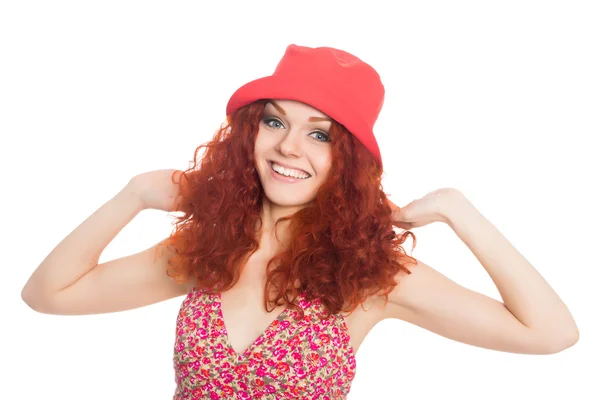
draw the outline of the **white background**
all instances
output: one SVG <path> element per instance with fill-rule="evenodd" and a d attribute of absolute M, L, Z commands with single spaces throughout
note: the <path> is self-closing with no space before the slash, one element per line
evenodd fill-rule
<path fill-rule="evenodd" d="M 20 301 L 20 291 L 31 273 L 61 239 L 125 185 L 134 174 L 161 168 L 187 168 L 197 145 L 209 140 L 224 118 L 226 102 L 235 89 L 250 80 L 271 74 L 288 44 L 338 47 L 358 56 L 378 69 L 386 88 L 386 101 L 375 130 L 381 147 L 385 170 L 384 189 L 401 206 L 439 187 L 458 187 L 546 278 L 572 310 L 582 335 L 578 344 L 562 353 L 548 356 L 517 355 L 481 349 L 454 342 L 400 321 L 386 321 L 373 328 L 357 355 L 358 370 L 349 399 L 600 399 L 597 383 L 600 329 L 598 322 L 599 170 L 600 96 L 600 14 L 595 1 L 446 1 L 392 2 L 306 1 L 209 2 L 105 1 L 101 2 L 55 1 L 5 1 L 0 8 L 0 147 L 2 183 L 2 262 L 0 267 L 2 399 L 170 399 L 175 388 L 172 360 L 175 320 L 182 298 L 128 312 L 90 316 L 66 317 L 37 314 Z M 463 285 L 500 300 L 497 290 L 473 255 L 447 225 L 435 224 L 413 230 L 419 243 L 412 254 Z M 157 211 L 144 211 L 105 249 L 100 262 L 142 250 L 170 233 L 172 217 Z"/>

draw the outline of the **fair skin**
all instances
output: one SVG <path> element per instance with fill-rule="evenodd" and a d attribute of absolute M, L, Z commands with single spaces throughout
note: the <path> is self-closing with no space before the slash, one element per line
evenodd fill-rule
<path fill-rule="evenodd" d="M 502 302 L 460 286 L 420 260 L 417 266 L 410 266 L 412 275 L 398 274 L 398 284 L 389 295 L 389 302 L 385 304 L 380 296 L 371 297 L 349 315 L 345 316 L 353 349 L 356 353 L 365 337 L 376 324 L 387 318 L 401 319 L 441 335 L 467 344 L 501 351 L 534 354 L 551 354 L 565 349 L 578 341 L 578 330 L 570 313 L 558 296 L 536 270 L 457 189 L 439 189 L 401 208 L 390 202 L 394 211 L 395 225 L 405 229 L 414 229 L 435 222 L 446 223 L 474 254 L 495 283 L 502 298 Z M 144 251 L 100 264 L 98 260 L 103 250 L 138 213 L 145 209 L 172 211 L 178 187 L 170 182 L 171 170 L 161 170 L 138 175 L 120 192 L 94 213 L 58 244 L 33 273 L 22 292 L 24 301 L 36 311 L 53 314 L 89 314 L 121 311 L 144 306 L 187 294 L 194 282 L 179 285 L 165 274 L 169 254 L 165 251 L 154 258 L 155 245 Z M 249 346 L 282 311 L 282 306 L 269 313 L 264 310 L 263 299 L 266 262 L 285 245 L 285 222 L 277 233 L 278 241 L 273 230 L 276 220 L 299 209 L 312 200 L 317 189 L 324 181 L 331 166 L 331 148 L 325 137 L 330 124 L 323 113 L 303 103 L 278 100 L 266 105 L 265 114 L 269 119 L 260 123 L 255 149 L 256 164 L 265 193 L 262 215 L 263 222 L 259 249 L 248 260 L 236 285 L 222 295 L 222 308 L 231 346 L 239 353 Z M 270 160 L 303 170 L 295 176 L 309 177 L 301 182 L 285 183 L 272 174 Z"/>
<path fill-rule="evenodd" d="M 283 310 L 285 306 L 278 306 L 270 314 L 264 310 L 263 299 L 263 289 L 266 283 L 265 267 L 270 259 L 285 248 L 287 240 L 286 233 L 287 221 L 279 224 L 275 233 L 275 223 L 278 218 L 293 214 L 315 198 L 317 190 L 325 181 L 331 166 L 331 146 L 327 134 L 331 121 L 325 114 L 305 104 L 293 101 L 278 100 L 266 103 L 262 121 L 259 126 L 254 153 L 258 174 L 265 193 L 261 212 L 262 223 L 258 250 L 250 256 L 243 268 L 240 279 L 233 288 L 221 294 L 222 312 L 230 344 L 236 352 L 243 353 Z M 281 181 L 271 167 L 272 161 L 288 168 L 284 173 L 306 179 L 290 179 Z"/>
<path fill-rule="evenodd" d="M 325 181 L 331 167 L 331 143 L 327 134 L 332 121 L 323 113 L 303 103 L 292 101 L 278 100 L 267 102 L 257 136 L 254 153 L 259 178 L 265 193 L 262 209 L 263 232 L 273 232 L 266 240 L 277 242 L 273 230 L 277 219 L 294 213 L 314 200 L 318 189 Z M 305 177 L 305 179 L 288 179 L 293 182 L 278 181 L 271 166 L 273 162 L 288 168 L 287 174 Z M 281 240 L 285 232 L 285 223 L 280 223 L 277 234 Z"/>
<path fill-rule="evenodd" d="M 401 208 L 390 202 L 396 226 L 408 229 L 417 228 L 435 222 L 446 223 L 471 251 L 494 282 L 503 301 L 499 301 L 459 285 L 419 260 L 417 266 L 411 268 L 413 273 L 407 277 L 398 277 L 402 282 L 391 292 L 389 305 L 385 308 L 384 317 L 401 319 L 451 339 L 475 346 L 501 351 L 528 354 L 552 354 L 566 349 L 578 341 L 579 333 L 572 315 L 557 294 L 536 270 L 510 243 L 474 206 L 460 191 L 452 188 L 444 188 L 433 191 Z"/>

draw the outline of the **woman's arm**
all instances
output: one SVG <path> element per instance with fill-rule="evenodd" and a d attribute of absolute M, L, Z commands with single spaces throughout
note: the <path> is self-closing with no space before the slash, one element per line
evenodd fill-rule
<path fill-rule="evenodd" d="M 42 313 L 59 314 L 84 314 L 120 311 L 153 303 L 183 294 L 189 289 L 189 285 L 180 285 L 166 275 L 168 255 L 166 248 L 160 255 L 156 257 L 156 245 L 142 252 L 98 265 L 99 258 L 104 249 L 117 235 L 144 207 L 137 193 L 128 185 L 84 221 L 55 247 L 32 274 L 22 291 L 22 298 L 31 308 Z"/>
<path fill-rule="evenodd" d="M 70 286 L 96 266 L 101 254 L 108 245 L 117 235 L 143 208 L 138 196 L 126 186 L 115 196 L 103 205 L 85 220 L 56 246 L 47 256 L 33 273 L 23 289 L 22 294 L 24 300 L 29 303 L 51 295 Z"/>
<path fill-rule="evenodd" d="M 413 274 L 399 277 L 399 284 L 390 295 L 390 301 L 385 316 L 406 320 L 449 338 L 477 346 L 512 352 L 545 354 L 560 351 L 578 342 L 579 333 L 572 315 L 557 294 L 537 271 L 481 213 L 458 191 L 451 201 L 447 202 L 443 212 L 447 223 L 472 252 L 493 280 L 505 304 L 486 296 L 462 287 L 421 262 L 413 268 Z"/>

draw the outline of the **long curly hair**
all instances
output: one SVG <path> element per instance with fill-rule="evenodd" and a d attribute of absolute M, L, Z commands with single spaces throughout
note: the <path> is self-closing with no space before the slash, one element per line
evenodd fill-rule
<path fill-rule="evenodd" d="M 416 264 L 416 259 L 407 255 L 402 246 L 408 235 L 412 235 L 414 248 L 417 240 L 412 232 L 395 233 L 392 225 L 391 210 L 381 184 L 382 168 L 364 146 L 340 124 L 333 120 L 329 133 L 332 143 L 332 166 L 326 182 L 319 188 L 314 202 L 292 215 L 279 219 L 277 223 L 289 220 L 291 242 L 284 251 L 274 256 L 266 265 L 267 283 L 264 289 L 265 309 L 270 312 L 278 305 L 287 305 L 305 316 L 294 300 L 301 291 L 307 300 L 319 299 L 325 308 L 324 318 L 342 312 L 350 312 L 374 294 L 388 295 L 397 283 L 394 277 L 402 270 L 409 275 L 408 263 Z M 238 280 L 244 263 L 259 246 L 257 230 L 262 224 L 260 214 L 264 194 L 255 165 L 254 145 L 266 101 L 261 100 L 236 110 L 219 128 L 210 142 L 200 145 L 195 151 L 192 165 L 179 176 L 180 201 L 177 209 L 183 213 L 174 224 L 174 230 L 164 244 L 172 251 L 167 274 L 180 283 L 196 278 L 195 287 L 213 293 L 229 290 Z M 270 300 L 269 292 L 277 294 Z M 270 311 L 271 301 L 275 306 Z"/>

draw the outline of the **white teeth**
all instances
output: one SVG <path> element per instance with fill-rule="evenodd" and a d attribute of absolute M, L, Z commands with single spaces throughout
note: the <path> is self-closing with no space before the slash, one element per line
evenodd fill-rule
<path fill-rule="evenodd" d="M 297 170 L 291 169 L 289 169 L 275 163 L 276 162 L 271 162 L 271 166 L 274 171 L 282 175 L 293 177 L 299 179 L 305 179 L 309 177 L 310 175 L 306 173 Z"/>

